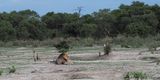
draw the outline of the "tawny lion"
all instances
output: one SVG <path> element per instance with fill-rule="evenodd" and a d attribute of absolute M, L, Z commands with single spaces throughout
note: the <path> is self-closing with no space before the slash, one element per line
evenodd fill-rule
<path fill-rule="evenodd" d="M 54 63 L 59 64 L 72 64 L 72 63 L 69 58 L 67 51 L 66 53 L 64 53 L 60 54 L 56 60 L 56 62 Z"/>

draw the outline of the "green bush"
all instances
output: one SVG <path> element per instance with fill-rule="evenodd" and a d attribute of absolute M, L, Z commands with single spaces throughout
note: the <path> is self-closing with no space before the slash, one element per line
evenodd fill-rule
<path fill-rule="evenodd" d="M 13 25 L 8 21 L 2 20 L 0 22 L 0 38 L 1 36 L 0 40 L 4 41 L 8 41 L 13 40 L 16 38 L 16 33 L 14 27 L 13 29 Z"/>
<path fill-rule="evenodd" d="M 124 76 L 124 80 L 129 80 L 133 79 L 140 80 L 147 79 L 147 74 L 142 72 L 126 72 L 128 73 Z"/>
<path fill-rule="evenodd" d="M 154 40 L 156 41 L 160 41 L 160 34 L 156 34 L 158 35 L 154 36 Z"/>
<path fill-rule="evenodd" d="M 104 47 L 104 53 L 105 55 L 109 55 L 109 54 L 111 51 L 111 45 L 107 42 Z"/>
<path fill-rule="evenodd" d="M 154 41 L 147 44 L 147 45 L 149 52 L 150 50 L 153 55 L 154 51 L 156 51 L 157 47 L 160 47 L 160 41 Z"/>
<path fill-rule="evenodd" d="M 113 43 L 116 45 L 120 45 L 121 47 L 128 48 L 138 48 L 143 46 L 146 41 L 145 42 L 145 38 L 142 38 L 138 36 L 134 37 L 127 37 L 120 35 L 114 38 L 113 39 Z"/>
<path fill-rule="evenodd" d="M 127 25 L 126 30 L 127 35 L 134 36 L 138 36 L 145 37 L 149 35 L 152 31 L 150 30 L 152 30 L 152 26 L 146 25 L 146 23 L 142 21 L 143 22 L 139 22 L 129 23 L 131 24 Z"/>
<path fill-rule="evenodd" d="M 93 46 L 94 42 L 94 39 L 92 38 L 85 38 L 81 40 L 78 42 L 83 46 Z M 82 44 L 83 44 L 84 45 L 82 45 Z"/>
<path fill-rule="evenodd" d="M 60 53 L 68 52 L 70 48 L 69 44 L 65 41 L 63 41 L 55 45 L 55 46 L 58 50 Z"/>
<path fill-rule="evenodd" d="M 121 44 L 121 47 L 124 48 L 132 48 L 127 44 Z"/>
<path fill-rule="evenodd" d="M 2 75 L 3 71 L 4 70 L 0 70 L 0 75 Z"/>
<path fill-rule="evenodd" d="M 15 66 L 12 66 L 7 69 L 9 69 L 9 73 L 15 73 L 16 69 Z"/>

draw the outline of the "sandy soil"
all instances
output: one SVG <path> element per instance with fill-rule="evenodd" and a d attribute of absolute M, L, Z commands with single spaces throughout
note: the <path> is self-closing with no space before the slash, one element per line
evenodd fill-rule
<path fill-rule="evenodd" d="M 148 79 L 146 80 L 160 80 L 160 66 L 153 61 L 160 57 L 160 54 L 151 54 L 148 52 L 143 53 L 139 56 L 139 52 L 144 50 L 146 49 L 114 49 L 110 55 L 108 56 L 103 56 L 99 57 L 97 53 L 103 49 L 101 49 L 92 47 L 92 48 L 72 50 L 69 55 L 74 64 L 68 65 L 57 65 L 51 62 L 56 59 L 59 54 L 58 52 L 51 47 L 43 47 L 35 48 L 36 53 L 38 53 L 41 59 L 41 61 L 34 62 L 32 57 L 33 55 L 32 48 L 21 47 L 19 48 L 0 48 L 0 68 L 4 70 L 4 73 L 0 76 L 0 80 L 123 80 L 124 75 L 128 72 L 131 71 L 138 71 L 146 73 L 148 75 Z M 16 69 L 16 72 L 14 73 L 9 74 L 7 71 L 8 67 L 13 66 L 11 65 L 15 65 Z"/>

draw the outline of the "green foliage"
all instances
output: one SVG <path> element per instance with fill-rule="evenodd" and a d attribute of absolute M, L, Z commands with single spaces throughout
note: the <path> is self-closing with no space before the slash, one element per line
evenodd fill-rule
<path fill-rule="evenodd" d="M 64 36 L 69 37 L 80 37 L 80 29 L 82 25 L 83 24 L 81 24 L 78 22 L 71 22 L 73 23 L 65 24 L 65 25 L 63 29 L 64 35 Z"/>
<path fill-rule="evenodd" d="M 114 24 L 116 21 L 114 16 L 110 14 L 110 10 L 108 9 L 100 9 L 99 12 L 95 12 L 93 13 L 95 20 L 95 22 L 97 26 L 96 33 L 95 31 L 94 37 L 99 38 L 103 38 L 107 36 L 111 36 L 112 32 L 116 32 L 114 26 Z"/>
<path fill-rule="evenodd" d="M 60 53 L 64 53 L 69 51 L 70 47 L 68 43 L 65 41 L 61 41 L 61 42 L 55 45 L 55 46 L 58 50 Z"/>
<path fill-rule="evenodd" d="M 4 70 L 0 70 L 0 75 L 2 75 L 3 71 Z"/>
<path fill-rule="evenodd" d="M 94 45 L 96 41 L 92 38 L 79 38 L 69 37 L 71 38 L 67 38 L 67 40 L 70 44 L 70 46 L 74 46 L 78 47 L 83 46 L 89 46 L 90 47 Z"/>
<path fill-rule="evenodd" d="M 147 74 L 142 72 L 126 72 L 128 73 L 124 76 L 124 80 L 130 80 L 134 79 L 139 80 L 147 79 Z"/>
<path fill-rule="evenodd" d="M 39 16 L 35 11 L 27 9 L 28 10 L 23 10 L 18 12 L 18 14 L 26 17 L 39 17 Z"/>
<path fill-rule="evenodd" d="M 107 42 L 104 47 L 104 53 L 105 55 L 109 55 L 109 54 L 111 51 L 111 45 Z"/>
<path fill-rule="evenodd" d="M 126 44 L 122 44 L 121 47 L 124 48 L 132 48 L 130 46 Z"/>
<path fill-rule="evenodd" d="M 95 32 L 97 28 L 97 25 L 95 24 L 83 24 L 81 28 L 80 29 L 80 37 L 92 37 Z"/>
<path fill-rule="evenodd" d="M 16 35 L 15 37 L 15 30 L 10 22 L 6 21 L 0 21 L 0 40 L 5 41 L 7 41 L 15 39 Z"/>
<path fill-rule="evenodd" d="M 145 23 L 139 22 L 134 22 L 136 23 L 132 23 L 128 25 L 127 24 L 126 31 L 127 35 L 136 36 L 140 36 L 144 37 L 150 34 L 152 29 L 151 30 L 151 26 L 146 25 Z"/>
<path fill-rule="evenodd" d="M 147 44 L 147 46 L 149 51 L 153 54 L 154 54 L 154 50 L 155 52 L 157 48 L 160 47 L 160 41 L 153 41 Z"/>
<path fill-rule="evenodd" d="M 47 32 L 48 34 L 47 28 L 45 28 L 45 24 L 38 20 L 39 19 L 33 18 L 28 19 L 30 20 L 23 20 L 19 25 L 17 28 L 17 36 L 21 39 L 35 39 L 42 40 L 48 37 Z"/>
<path fill-rule="evenodd" d="M 16 70 L 15 66 L 12 65 L 12 66 L 7 69 L 9 69 L 9 73 L 15 73 Z"/>
<path fill-rule="evenodd" d="M 28 31 L 27 25 L 28 25 L 30 24 L 24 21 L 26 20 L 22 21 L 18 24 L 20 25 L 15 27 L 16 31 L 16 36 L 17 34 L 18 39 L 25 39 L 29 38 L 30 34 Z"/>
<path fill-rule="evenodd" d="M 126 37 L 122 35 L 118 35 L 117 37 L 113 38 L 113 43 L 121 46 L 121 47 L 128 48 L 134 48 L 143 47 L 145 43 L 146 45 L 149 40 L 144 38 L 138 37 L 140 36 L 132 37 Z M 152 39 L 154 38 L 149 38 Z"/>
<path fill-rule="evenodd" d="M 93 46 L 95 42 L 93 38 L 85 38 L 81 40 L 78 42 L 83 46 Z M 82 44 L 83 44 L 84 45 L 82 45 Z"/>
<path fill-rule="evenodd" d="M 158 5 L 149 5 L 139 1 L 133 1 L 132 4 L 128 5 L 123 4 L 119 6 L 119 8 L 114 10 L 104 9 L 100 9 L 99 11 L 93 12 L 93 13 L 80 16 L 78 13 L 61 13 L 49 12 L 43 16 L 39 16 L 36 12 L 32 10 L 12 11 L 9 13 L 5 13 L 7 12 L 0 13 L 0 40 L 3 41 L 8 41 L 17 39 L 20 40 L 37 40 L 52 39 L 56 37 L 62 37 L 69 38 L 67 37 L 84 38 L 104 39 L 107 36 L 112 37 L 116 37 L 117 35 L 121 35 L 129 37 L 131 36 L 134 37 L 138 36 L 143 38 L 151 35 L 155 35 L 160 33 L 160 10 L 159 12 L 160 6 Z M 122 44 L 122 47 L 130 47 L 130 43 L 129 46 L 126 40 L 126 44 Z"/>

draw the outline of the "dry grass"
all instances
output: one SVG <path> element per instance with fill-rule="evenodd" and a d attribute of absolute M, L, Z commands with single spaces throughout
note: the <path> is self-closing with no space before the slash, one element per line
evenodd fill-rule
<path fill-rule="evenodd" d="M 159 70 L 160 72 L 160 67 L 154 63 L 152 63 L 153 59 L 152 58 L 156 57 L 156 58 L 160 57 L 160 54 L 151 54 L 148 52 L 144 53 L 140 55 L 138 53 L 145 49 L 136 49 L 114 48 L 111 54 L 107 57 L 106 57 L 99 59 L 98 57 L 98 53 L 99 51 L 103 52 L 103 47 L 99 47 L 95 46 L 97 47 L 88 47 L 74 48 L 68 53 L 72 53 L 70 54 L 69 54 L 74 63 L 75 64 L 69 65 L 56 65 L 48 62 L 54 59 L 55 60 L 59 54 L 53 47 L 39 47 L 35 48 L 35 51 L 40 54 L 38 55 L 41 57 L 41 61 L 34 62 L 32 58 L 33 55 L 32 48 L 26 47 L 22 47 L 18 48 L 14 47 L 10 48 L 0 48 L 1 55 L 0 56 L 0 67 L 4 69 L 11 65 L 16 65 L 16 72 L 12 74 L 6 74 L 5 69 L 4 73 L 1 77 L 0 75 L 0 80 L 18 80 L 16 79 L 25 80 L 56 80 L 79 79 L 83 80 L 87 79 L 104 80 L 108 79 L 109 80 L 123 80 L 124 75 L 126 72 L 133 71 L 140 71 L 145 72 L 148 76 L 149 74 L 149 79 L 158 79 L 160 76 L 156 75 L 160 75 Z"/>

